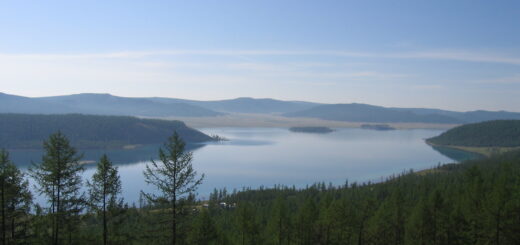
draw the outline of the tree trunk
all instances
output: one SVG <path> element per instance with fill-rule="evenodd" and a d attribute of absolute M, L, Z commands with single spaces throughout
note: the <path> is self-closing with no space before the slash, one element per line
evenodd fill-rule
<path fill-rule="evenodd" d="M 58 175 L 57 185 L 57 189 L 56 196 L 57 194 L 56 201 L 56 205 L 55 228 L 54 241 L 54 245 L 58 245 L 59 243 L 59 234 L 61 210 L 60 209 L 60 191 L 61 191 L 60 187 L 61 183 L 60 178 Z"/>
<path fill-rule="evenodd" d="M 176 245 L 176 196 L 174 193 L 173 202 L 173 217 L 172 228 L 173 236 L 172 241 L 172 245 Z"/>
<path fill-rule="evenodd" d="M 104 182 L 103 189 L 103 244 L 106 245 L 107 245 L 107 227 L 106 210 L 106 185 Z"/>
<path fill-rule="evenodd" d="M 5 207 L 5 188 L 3 179 L 2 178 L 0 189 L 1 187 L 1 205 L 2 223 L 2 245 L 6 245 L 6 226 Z"/>

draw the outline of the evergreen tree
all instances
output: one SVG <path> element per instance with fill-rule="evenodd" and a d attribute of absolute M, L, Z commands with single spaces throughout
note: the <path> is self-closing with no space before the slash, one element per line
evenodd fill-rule
<path fill-rule="evenodd" d="M 38 185 L 36 187 L 38 192 L 47 197 L 47 200 L 50 205 L 49 212 L 52 218 L 51 231 L 52 244 L 57 245 L 62 243 L 63 237 L 59 238 L 64 232 L 63 228 L 67 228 L 69 244 L 72 240 L 72 236 L 77 226 L 78 216 L 82 209 L 85 202 L 84 195 L 79 191 L 82 184 L 81 174 L 84 168 L 79 164 L 81 157 L 74 148 L 70 146 L 69 140 L 59 132 L 50 136 L 48 140 L 44 142 L 44 153 L 41 164 L 33 164 L 29 171 L 31 175 Z"/>
<path fill-rule="evenodd" d="M 195 221 L 190 234 L 190 238 L 191 244 L 198 245 L 205 245 L 216 244 L 218 234 L 214 223 L 207 209 L 203 209 L 198 216 Z"/>
<path fill-rule="evenodd" d="M 10 161 L 8 152 L 2 149 L 0 152 L 0 190 L 1 240 L 1 245 L 20 243 L 20 241 L 26 238 L 26 234 L 19 234 L 20 231 L 25 233 L 24 224 L 28 222 L 28 215 L 32 201 L 32 196 L 28 188 L 28 181 L 24 179 L 24 174 Z"/>
<path fill-rule="evenodd" d="M 298 212 L 296 217 L 297 223 L 298 244 L 306 245 L 315 244 L 316 239 L 315 234 L 315 223 L 319 216 L 319 212 L 315 202 L 312 198 L 308 197 L 302 207 L 299 208 Z"/>
<path fill-rule="evenodd" d="M 197 173 L 192 166 L 192 152 L 185 152 L 185 143 L 175 131 L 173 136 L 169 137 L 163 148 L 159 148 L 159 156 L 160 162 L 152 160 L 150 165 L 146 165 L 144 173 L 145 181 L 149 184 L 156 186 L 160 191 L 162 196 L 156 197 L 155 195 L 145 194 L 147 199 L 155 203 L 160 203 L 162 199 L 171 206 L 171 220 L 172 244 L 176 245 L 177 233 L 178 215 L 181 208 L 178 204 L 178 200 L 195 191 L 198 186 L 202 183 L 203 175 L 199 178 L 196 177 Z"/>
<path fill-rule="evenodd" d="M 289 211 L 285 200 L 280 196 L 274 201 L 273 209 L 272 207 L 270 220 L 268 224 L 268 229 L 269 234 L 273 239 L 273 244 L 281 245 L 286 243 L 285 241 L 289 240 L 290 226 Z"/>
<path fill-rule="evenodd" d="M 109 218 L 107 215 L 107 210 L 113 210 L 120 206 L 122 201 L 118 196 L 121 192 L 121 183 L 117 167 L 113 166 L 113 165 L 108 158 L 107 155 L 103 155 L 97 165 L 96 171 L 92 177 L 92 182 L 87 182 L 88 188 L 89 186 L 90 202 L 91 206 L 96 210 L 102 212 L 103 234 L 103 244 L 106 245 L 108 238 L 108 233 L 107 222 Z"/>
<path fill-rule="evenodd" d="M 260 233 L 260 228 L 257 221 L 257 214 L 254 207 L 248 202 L 240 203 L 236 214 L 236 219 L 237 229 L 240 233 L 240 240 L 239 244 L 245 245 L 249 245 L 262 244 L 259 237 Z"/>

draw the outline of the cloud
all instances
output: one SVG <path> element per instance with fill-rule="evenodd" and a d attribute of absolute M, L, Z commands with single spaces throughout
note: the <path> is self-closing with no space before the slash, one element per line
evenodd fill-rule
<path fill-rule="evenodd" d="M 504 77 L 500 77 L 491 79 L 480 80 L 476 82 L 478 83 L 485 84 L 520 84 L 520 74 L 513 74 L 513 75 Z"/>
<path fill-rule="evenodd" d="M 260 56 L 315 56 L 367 58 L 404 59 L 448 60 L 471 62 L 496 63 L 515 65 L 520 65 L 520 57 L 507 56 L 502 54 L 487 53 L 463 51 L 429 51 L 373 53 L 374 52 L 356 52 L 336 50 L 158 50 L 154 51 L 130 51 L 99 53 L 75 54 L 0 54 L 0 58 L 15 59 L 50 60 L 92 59 L 139 59 L 162 56 L 228 56 L 251 62 L 255 61 L 249 57 Z"/>

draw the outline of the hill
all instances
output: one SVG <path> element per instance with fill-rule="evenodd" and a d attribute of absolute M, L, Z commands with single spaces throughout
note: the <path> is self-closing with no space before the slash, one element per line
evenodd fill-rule
<path fill-rule="evenodd" d="M 455 124 L 472 123 L 493 120 L 506 119 L 520 119 L 520 113 L 503 111 L 486 111 L 482 110 L 463 112 L 450 111 L 437 109 L 419 108 L 391 108 L 362 104 L 353 103 L 351 104 L 344 104 L 322 105 L 317 106 L 304 110 L 293 112 L 285 113 L 284 116 L 289 117 L 301 117 L 340 121 L 361 122 L 390 123 L 428 123 L 451 124 Z"/>
<path fill-rule="evenodd" d="M 39 114 L 56 114 L 79 113 L 84 114 L 107 115 L 147 116 L 150 117 L 170 117 L 174 116 L 185 117 L 204 117 L 221 115 L 223 114 L 211 110 L 194 105 L 183 103 L 168 103 L 170 104 L 159 103 L 146 98 L 130 98 L 114 96 L 109 94 L 80 94 L 61 96 L 35 98 L 31 98 L 4 94 L 0 94 L 0 113 L 16 113 Z"/>
<path fill-rule="evenodd" d="M 44 139 L 46 139 L 50 134 L 60 131 L 68 137 L 73 145 L 79 148 L 101 148 L 114 147 L 118 148 L 126 145 L 141 144 L 154 144 L 164 142 L 176 130 L 184 140 L 189 143 L 195 143 L 213 140 L 212 138 L 199 131 L 188 127 L 182 121 L 174 121 L 143 119 L 125 116 L 100 116 L 73 114 L 59 115 L 38 115 L 16 114 L 0 114 L 0 148 L 40 148 Z"/>
<path fill-rule="evenodd" d="M 165 103 L 178 103 L 180 102 L 198 106 L 220 112 L 231 113 L 246 113 L 269 114 L 275 114 L 299 111 L 311 108 L 320 104 L 316 103 L 297 101 L 286 101 L 271 99 L 258 99 L 245 97 L 227 100 L 207 101 L 186 100 L 163 98 L 151 98 L 155 101 Z"/>
<path fill-rule="evenodd" d="M 479 147 L 520 147 L 520 120 L 495 120 L 485 122 L 463 125 L 449 130 L 438 136 L 428 139 L 427 142 L 437 145 L 454 146 Z"/>
<path fill-rule="evenodd" d="M 358 122 L 374 122 L 378 123 L 389 122 L 409 122 L 432 123 L 437 123 L 456 124 L 462 122 L 459 120 L 448 116 L 437 114 L 426 114 L 422 115 L 414 113 L 410 111 L 402 110 L 398 110 L 377 106 L 353 103 L 354 104 L 344 104 L 322 105 L 311 108 L 306 110 L 284 114 L 284 116 L 291 117 L 307 117 L 329 120 Z"/>
<path fill-rule="evenodd" d="M 314 118 L 326 120 L 349 122 L 394 123 L 460 124 L 492 120 L 505 119 L 520 119 L 520 113 L 503 111 L 486 111 L 482 110 L 463 112 L 424 108 L 392 108 L 363 104 L 324 104 L 300 101 L 285 101 L 266 98 L 260 99 L 245 97 L 227 100 L 203 101 L 169 98 L 152 97 L 148 98 L 133 98 L 116 96 L 108 94 L 96 94 L 88 93 L 60 96 L 33 98 L 11 95 L 0 93 L 0 113 L 53 114 L 66 114 L 73 113 L 103 115 L 116 115 L 154 117 L 180 117 L 184 120 L 202 118 L 207 118 L 212 122 L 212 117 L 233 114 L 245 114 L 269 116 L 277 116 L 305 118 Z"/>
<path fill-rule="evenodd" d="M 462 112 L 450 111 L 437 109 L 419 108 L 392 108 L 392 109 L 404 111 L 409 111 L 419 115 L 430 115 L 435 114 L 447 116 L 461 121 L 465 123 L 473 123 L 494 120 L 514 119 L 520 120 L 520 113 L 503 111 L 489 111 L 481 110 Z"/>

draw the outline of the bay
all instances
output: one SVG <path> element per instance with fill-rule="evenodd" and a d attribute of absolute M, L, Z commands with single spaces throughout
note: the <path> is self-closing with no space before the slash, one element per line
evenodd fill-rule
<path fill-rule="evenodd" d="M 342 185 L 346 182 L 378 182 L 389 176 L 411 170 L 421 170 L 443 164 L 477 157 L 460 151 L 444 155 L 443 150 L 435 149 L 424 143 L 424 139 L 440 134 L 443 130 L 419 129 L 381 131 L 352 128 L 337 129 L 333 132 L 325 134 L 299 133 L 280 128 L 206 128 L 200 130 L 209 135 L 219 135 L 229 140 L 220 142 L 188 146 L 194 155 L 193 165 L 199 174 L 205 173 L 205 180 L 198 190 L 198 198 L 207 198 L 212 190 L 225 188 L 230 191 L 246 188 L 272 187 L 276 185 L 294 186 L 300 188 L 320 182 Z M 146 145 L 135 149 L 103 150 L 81 150 L 85 161 L 94 162 L 105 152 L 118 167 L 122 178 L 123 196 L 126 202 L 137 204 L 141 191 L 154 193 L 155 189 L 145 183 L 142 172 L 151 159 L 156 159 L 159 145 Z M 42 150 L 11 150 L 11 159 L 24 170 L 33 162 L 41 161 Z M 86 170 L 83 175 L 84 179 L 90 178 L 95 170 L 95 164 L 86 164 Z"/>

